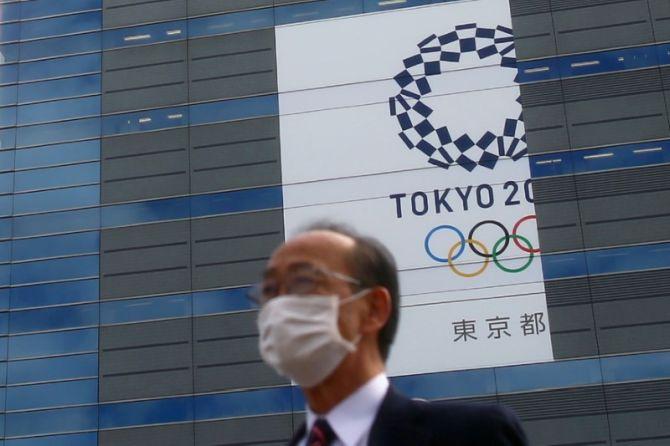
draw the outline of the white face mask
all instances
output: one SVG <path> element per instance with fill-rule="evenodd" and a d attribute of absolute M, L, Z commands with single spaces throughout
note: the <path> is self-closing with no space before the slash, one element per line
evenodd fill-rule
<path fill-rule="evenodd" d="M 313 387 L 328 377 L 349 353 L 355 351 L 360 337 L 354 343 L 343 338 L 338 327 L 338 315 L 340 306 L 364 296 L 369 290 L 365 289 L 341 301 L 338 295 L 320 295 L 300 296 L 288 295 L 276 297 L 264 304 L 258 316 L 259 340 L 260 353 L 265 362 L 274 368 L 278 373 L 291 379 L 303 388 Z"/>

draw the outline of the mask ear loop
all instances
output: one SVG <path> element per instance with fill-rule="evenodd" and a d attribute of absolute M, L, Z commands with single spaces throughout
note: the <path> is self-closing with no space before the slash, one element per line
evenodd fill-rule
<path fill-rule="evenodd" d="M 365 288 L 348 297 L 339 301 L 339 307 L 347 304 L 357 300 L 363 297 L 370 292 L 371 288 Z M 358 346 L 362 338 L 362 334 L 360 332 L 355 339 L 347 342 L 354 346 Z M 351 348 L 350 351 L 354 351 Z"/>

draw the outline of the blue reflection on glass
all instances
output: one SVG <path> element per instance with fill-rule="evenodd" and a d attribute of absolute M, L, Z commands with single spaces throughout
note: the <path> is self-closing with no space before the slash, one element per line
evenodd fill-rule
<path fill-rule="evenodd" d="M 73 231 L 99 229 L 100 225 L 100 208 L 79 210 L 17 217 L 13 218 L 14 225 L 13 228 L 15 237 L 26 237 L 40 235 L 60 233 Z"/>
<path fill-rule="evenodd" d="M 10 296 L 10 289 L 8 288 L 4 288 L 0 289 L 0 310 L 6 310 L 9 308 Z"/>
<path fill-rule="evenodd" d="M 99 52 L 102 48 L 102 39 L 101 32 L 94 32 L 92 33 L 62 37 L 51 38 L 42 40 L 30 41 L 20 43 L 20 59 L 23 61 L 49 57 L 62 56 L 82 53 Z"/>
<path fill-rule="evenodd" d="M 89 432 L 87 433 L 83 433 L 60 435 L 37 437 L 18 439 L 9 439 L 5 440 L 5 446 L 98 446 L 98 439 L 97 432 Z"/>
<path fill-rule="evenodd" d="M 520 83 L 534 82 L 560 78 L 560 72 L 559 63 L 556 58 L 550 58 L 546 59 L 519 62 L 518 67 L 518 72 L 517 81 Z"/>
<path fill-rule="evenodd" d="M 4 361 L 6 361 L 8 356 L 8 337 L 3 337 L 1 338 L 0 339 L 0 358 Z M 6 381 L 2 381 L 3 383 Z"/>
<path fill-rule="evenodd" d="M 7 335 L 8 333 L 9 321 L 9 313 L 7 312 L 0 312 L 0 335 Z"/>
<path fill-rule="evenodd" d="M 55 380 L 60 380 L 71 379 L 81 377 L 96 377 L 98 373 L 98 355 L 94 353 L 81 355 L 29 360 L 13 361 L 8 363 L 7 384 L 17 384 Z"/>
<path fill-rule="evenodd" d="M 18 41 L 20 34 L 20 28 L 19 23 L 12 23 L 8 24 L 4 24 L 0 25 L 0 43 Z"/>
<path fill-rule="evenodd" d="M 11 288 L 10 298 L 11 308 L 16 309 L 40 307 L 70 303 L 79 303 L 97 301 L 99 293 L 99 279 L 88 279 L 84 280 L 17 287 Z"/>
<path fill-rule="evenodd" d="M 99 231 L 79 233 L 26 239 L 17 239 L 13 240 L 12 255 L 14 261 L 21 261 L 33 259 L 64 256 L 79 254 L 90 254 L 99 252 Z"/>
<path fill-rule="evenodd" d="M 546 280 L 563 278 L 568 277 L 587 276 L 586 258 L 583 252 L 575 252 L 577 253 L 557 254 L 545 254 L 541 256 L 541 260 L 543 269 L 544 276 Z"/>
<path fill-rule="evenodd" d="M 13 128 L 8 129 L 0 130 L 0 149 L 14 148 L 16 139 L 16 130 L 17 129 Z"/>
<path fill-rule="evenodd" d="M 103 117 L 102 130 L 103 135 L 109 135 L 125 133 L 149 131 L 188 125 L 189 120 L 188 115 L 189 112 L 187 107 L 176 107 L 156 110 L 148 110 L 143 112 L 131 113 L 108 116 Z"/>
<path fill-rule="evenodd" d="M 659 141 L 651 143 L 644 143 L 621 146 L 609 148 L 604 148 L 575 151 L 571 153 L 575 168 L 575 172 L 579 173 L 586 172 L 593 172 L 611 169 L 628 168 L 639 166 L 670 163 L 670 141 Z"/>
<path fill-rule="evenodd" d="M 101 71 L 101 53 L 65 57 L 41 61 L 20 63 L 19 68 L 19 79 L 23 82 L 39 80 L 88 73 L 95 73 Z M 30 86 L 25 88 L 30 91 Z"/>
<path fill-rule="evenodd" d="M 4 173 L 0 174 L 0 194 L 5 194 L 13 192 L 13 185 L 12 185 L 14 174 L 10 172 L 11 173 Z"/>
<path fill-rule="evenodd" d="M 395 386 L 404 393 L 411 397 L 428 398 L 470 397 L 474 396 L 491 395 L 496 393 L 495 378 L 493 369 L 481 369 L 477 370 L 471 370 L 415 375 L 411 375 L 393 378 L 392 381 Z"/>
<path fill-rule="evenodd" d="M 11 150 L 12 151 L 0 151 L 0 171 L 14 170 L 15 151 Z"/>
<path fill-rule="evenodd" d="M 189 217 L 189 201 L 187 197 L 148 201 L 129 204 L 108 206 L 101 208 L 102 216 L 102 227 L 111 227 L 139 223 L 144 223 L 163 220 L 183 219 Z"/>
<path fill-rule="evenodd" d="M 102 324 L 109 324 L 146 321 L 158 319 L 171 318 L 190 316 L 192 306 L 190 293 L 177 295 L 134 299 L 130 299 L 101 303 L 100 316 Z"/>
<path fill-rule="evenodd" d="M 29 412 L 10 413 L 6 415 L 6 422 L 7 426 L 6 431 L 6 436 L 21 436 L 68 432 L 97 429 L 98 423 L 98 410 L 97 406 L 88 406 L 86 407 L 68 408 Z"/>
<path fill-rule="evenodd" d="M 23 169 L 89 161 L 100 159 L 100 140 L 85 141 L 70 143 L 52 145 L 14 151 L 7 153 L 16 154 L 16 169 Z M 3 152 L 0 152 L 1 157 Z"/>
<path fill-rule="evenodd" d="M 12 195 L 6 195 L 4 196 L 0 196 L 0 216 L 7 216 L 11 215 L 11 201 Z"/>
<path fill-rule="evenodd" d="M 261 188 L 211 194 L 199 195 L 191 197 L 191 213 L 193 217 L 222 214 L 226 213 L 247 211 L 282 207 L 283 200 L 281 187 L 267 187 Z"/>
<path fill-rule="evenodd" d="M 20 84 L 18 88 L 18 103 L 41 101 L 48 100 L 93 94 L 100 94 L 101 90 L 101 77 L 98 73 L 93 75 L 77 76 L 77 77 L 47 81 L 37 82 L 26 84 Z"/>
<path fill-rule="evenodd" d="M 195 396 L 195 417 L 197 421 L 230 417 L 260 415 L 275 413 L 288 412 L 292 411 L 291 396 L 291 386 L 275 388 L 227 393 L 223 394 Z"/>
<path fill-rule="evenodd" d="M 619 248 L 605 249 L 586 252 L 586 256 L 589 274 L 600 274 L 670 267 L 670 243 L 661 243 L 663 244 L 644 245 Z"/>
<path fill-rule="evenodd" d="M 35 334 L 9 337 L 9 359 L 34 358 L 36 357 L 98 351 L 98 327 L 85 329 L 39 334 Z M 36 365 L 34 373 L 24 367 L 17 370 L 17 375 L 12 375 L 13 366 L 11 361 L 9 367 L 11 383 L 40 381 L 45 379 L 34 379 L 34 375 L 54 377 L 49 379 L 66 379 L 70 377 L 78 377 L 97 376 L 97 359 L 91 372 L 89 362 L 83 362 L 84 366 L 74 367 L 79 362 L 72 360 L 72 366 L 67 366 L 68 362 L 64 363 L 63 370 L 40 371 Z M 77 371 L 77 367 L 83 371 Z M 24 364 L 20 362 L 15 364 Z"/>
<path fill-rule="evenodd" d="M 73 141 L 84 139 L 95 138 L 100 136 L 100 118 L 89 118 L 65 122 L 45 124 L 23 127 L 18 127 L 17 142 L 19 147 L 42 145 L 53 143 Z"/>
<path fill-rule="evenodd" d="M 152 43 L 182 40 L 187 38 L 187 24 L 185 20 L 176 21 L 110 30 L 104 31 L 103 41 L 104 49 L 141 45 Z"/>
<path fill-rule="evenodd" d="M 8 64 L 18 62 L 19 58 L 19 54 L 18 50 L 19 48 L 18 44 L 6 44 L 4 45 L 0 45 L 0 65 L 4 64 Z"/>
<path fill-rule="evenodd" d="M 666 379 L 670 377 L 670 352 L 639 354 L 601 358 L 602 370 L 605 383 L 621 382 L 640 380 Z"/>
<path fill-rule="evenodd" d="M 21 40 L 37 39 L 68 34 L 80 33 L 90 31 L 99 30 L 102 25 L 102 15 L 100 11 L 95 11 L 38 20 L 23 21 L 20 28 Z"/>
<path fill-rule="evenodd" d="M 12 236 L 12 219 L 10 218 L 0 218 L 0 239 L 4 239 L 9 238 Z"/>
<path fill-rule="evenodd" d="M 34 190 L 54 188 L 86 184 L 99 183 L 100 179 L 100 162 L 89 163 L 48 168 L 44 168 L 33 170 L 19 171 L 15 173 L 15 192 L 22 192 Z"/>
<path fill-rule="evenodd" d="M 126 403 L 100 404 L 100 429 L 139 425 L 160 424 L 164 423 L 188 421 L 193 420 L 193 397 L 180 397 L 174 398 Z"/>
<path fill-rule="evenodd" d="M 99 321 L 99 312 L 98 303 L 87 304 L 68 306 L 59 306 L 40 309 L 15 311 L 10 312 L 10 331 L 14 334 L 38 331 L 55 330 L 70 328 L 75 328 L 98 325 Z"/>
<path fill-rule="evenodd" d="M 0 106 L 3 106 L 16 104 L 17 100 L 17 85 L 11 85 L 4 87 L 0 87 Z"/>
<path fill-rule="evenodd" d="M 21 3 L 21 15 L 22 19 L 31 19 L 55 15 L 78 12 L 83 11 L 97 9 L 101 9 L 101 0 L 68 0 L 55 2 L 52 0 L 31 0 L 33 1 Z"/>
<path fill-rule="evenodd" d="M 203 315 L 254 309 L 255 306 L 247 295 L 249 287 L 236 288 L 199 292 L 193 292 L 194 315 L 198 316 Z"/>
<path fill-rule="evenodd" d="M 84 186 L 38 192 L 34 192 L 14 195 L 14 213 L 18 214 L 38 212 L 45 212 L 58 210 L 92 206 L 99 204 L 100 187 L 97 184 L 92 186 Z"/>
<path fill-rule="evenodd" d="M 8 4 L 4 4 L 0 5 L 0 22 L 7 22 L 16 21 L 20 19 L 20 10 L 19 3 L 10 3 Z"/>
<path fill-rule="evenodd" d="M 63 280 L 90 277 L 97 277 L 99 273 L 99 256 L 95 255 L 84 256 L 68 258 L 38 261 L 12 264 L 12 278 L 13 284 L 23 284 Z"/>
<path fill-rule="evenodd" d="M 274 26 L 274 13 L 272 8 L 265 8 L 256 10 L 224 14 L 200 18 L 190 19 L 188 28 L 189 38 L 215 35 L 242 31 L 247 30 L 265 28 Z"/>
<path fill-rule="evenodd" d="M 18 125 L 27 125 L 37 123 L 71 119 L 97 115 L 100 114 L 100 96 L 70 99 L 31 104 L 18 106 Z"/>
<path fill-rule="evenodd" d="M 612 50 L 559 57 L 558 61 L 560 72 L 560 76 L 564 78 L 578 76 L 590 75 L 609 72 L 629 70 L 655 66 L 659 64 L 657 52 L 654 45 L 650 45 L 634 48 L 629 48 L 617 50 Z"/>
<path fill-rule="evenodd" d="M 577 360 L 561 361 L 537 364 L 496 368 L 496 378 L 499 392 L 504 393 L 580 386 L 603 383 L 599 364 L 597 359 L 590 359 L 586 360 Z"/>
<path fill-rule="evenodd" d="M 365 12 L 379 11 L 403 8 L 412 7 L 423 5 L 438 3 L 444 2 L 446 0 L 405 0 L 398 2 L 390 2 L 386 1 L 386 2 L 378 0 L 363 0 L 364 8 Z"/>
<path fill-rule="evenodd" d="M 6 107 L 0 108 L 0 127 L 11 127 L 16 125 L 16 107 Z"/>
<path fill-rule="evenodd" d="M 18 72 L 17 65 L 15 64 L 13 65 L 4 65 L 0 66 L 0 84 L 10 84 L 18 82 Z"/>
<path fill-rule="evenodd" d="M 322 0 L 324 1 L 295 4 L 293 5 L 279 6 L 275 8 L 276 22 L 277 25 L 323 19 L 350 15 L 363 13 L 363 5 L 361 0 Z"/>
<path fill-rule="evenodd" d="M 190 106 L 191 120 L 192 125 L 202 124 L 249 118 L 263 116 L 269 116 L 278 115 L 278 96 L 275 94 L 255 97 L 214 102 L 202 104 L 198 104 Z"/>
<path fill-rule="evenodd" d="M 92 404 L 97 402 L 98 390 L 98 379 L 88 379 L 86 380 L 19 386 L 15 386 L 7 388 L 7 401 L 6 399 L 7 410 L 23 410 L 86 404 Z"/>
<path fill-rule="evenodd" d="M 7 241 L 3 241 L 5 242 L 0 242 L 0 262 L 7 262 L 11 261 L 12 252 L 11 251 L 11 242 Z"/>
<path fill-rule="evenodd" d="M 0 286 L 5 286 L 9 285 L 9 284 L 8 280 L 11 280 L 11 267 L 9 267 L 9 264 L 2 264 L 4 265 L 0 265 Z"/>

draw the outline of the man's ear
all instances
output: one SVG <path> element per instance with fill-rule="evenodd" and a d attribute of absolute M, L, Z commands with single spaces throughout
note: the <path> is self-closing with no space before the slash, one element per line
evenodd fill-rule
<path fill-rule="evenodd" d="M 365 299 L 367 306 L 367 314 L 361 330 L 365 333 L 377 333 L 385 326 L 391 314 L 392 306 L 392 300 L 389 292 L 385 287 L 377 286 L 370 289 L 370 295 Z"/>

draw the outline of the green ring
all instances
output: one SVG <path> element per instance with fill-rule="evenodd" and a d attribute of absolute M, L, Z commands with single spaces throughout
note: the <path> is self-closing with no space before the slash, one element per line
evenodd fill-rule
<path fill-rule="evenodd" d="M 514 234 L 507 236 L 509 237 L 504 236 L 496 242 L 493 248 L 493 260 L 497 267 L 506 272 L 511 273 L 519 273 L 527 269 L 531 264 L 534 258 L 534 253 L 530 251 L 530 255 L 527 262 L 519 268 L 515 269 L 511 268 L 507 268 L 502 265 L 498 259 L 496 253 L 499 245 L 505 241 L 508 237 L 513 239 L 514 238 L 518 239 L 524 242 L 531 251 L 533 248 L 531 242 L 526 238 L 522 236 Z"/>

